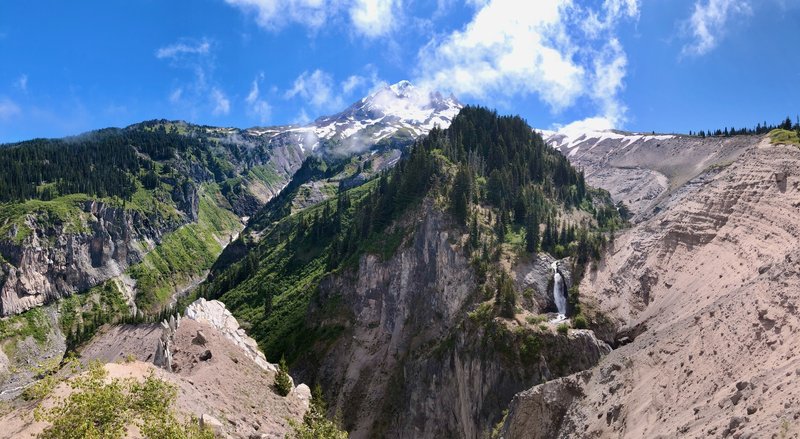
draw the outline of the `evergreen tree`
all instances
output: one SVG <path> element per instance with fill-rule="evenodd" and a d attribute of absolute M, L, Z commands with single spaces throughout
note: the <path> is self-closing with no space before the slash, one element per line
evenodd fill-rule
<path fill-rule="evenodd" d="M 534 253 L 538 250 L 539 242 L 539 227 L 538 218 L 532 214 L 528 216 L 525 227 L 525 242 L 526 250 L 530 253 Z"/>
<path fill-rule="evenodd" d="M 291 392 L 292 388 L 292 381 L 290 376 L 288 372 L 288 367 L 286 363 L 285 357 L 282 356 L 279 365 L 278 371 L 275 377 L 275 386 L 277 391 L 280 395 L 285 397 Z"/>
<path fill-rule="evenodd" d="M 513 282 L 505 271 L 501 271 L 500 275 L 498 276 L 496 290 L 496 302 L 498 306 L 499 315 L 506 318 L 512 318 L 515 316 L 516 296 L 513 286 Z"/>

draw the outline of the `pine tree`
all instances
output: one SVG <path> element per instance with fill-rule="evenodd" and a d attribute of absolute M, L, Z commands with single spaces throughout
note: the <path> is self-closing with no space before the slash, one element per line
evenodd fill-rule
<path fill-rule="evenodd" d="M 528 216 L 525 227 L 525 242 L 526 250 L 530 253 L 534 253 L 538 250 L 539 242 L 539 225 L 538 220 L 535 215 L 532 214 Z"/>
<path fill-rule="evenodd" d="M 292 388 L 292 381 L 290 376 L 288 372 L 288 367 L 286 363 L 285 357 L 282 356 L 279 365 L 278 371 L 275 377 L 275 386 L 277 391 L 280 395 L 285 397 L 291 392 Z"/>
<path fill-rule="evenodd" d="M 516 298 L 516 294 L 513 287 L 513 282 L 505 271 L 501 271 L 500 275 L 497 280 L 496 295 L 496 301 L 499 313 L 502 317 L 509 318 L 513 318 L 515 314 Z"/>

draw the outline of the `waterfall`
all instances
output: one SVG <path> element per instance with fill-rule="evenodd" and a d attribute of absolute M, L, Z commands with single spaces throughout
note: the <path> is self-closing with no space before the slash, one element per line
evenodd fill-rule
<path fill-rule="evenodd" d="M 564 289 L 564 282 L 561 275 L 558 271 L 558 263 L 556 260 L 551 266 L 554 272 L 554 277 L 553 296 L 558 312 L 560 321 L 566 318 L 567 306 L 567 300 Z"/>

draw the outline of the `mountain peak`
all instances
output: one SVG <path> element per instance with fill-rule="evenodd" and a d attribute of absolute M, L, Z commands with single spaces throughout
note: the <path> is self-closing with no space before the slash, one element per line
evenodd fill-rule
<path fill-rule="evenodd" d="M 388 88 L 395 93 L 396 96 L 401 97 L 407 96 L 409 94 L 414 92 L 415 88 L 411 82 L 407 80 L 402 80 L 388 87 Z"/>

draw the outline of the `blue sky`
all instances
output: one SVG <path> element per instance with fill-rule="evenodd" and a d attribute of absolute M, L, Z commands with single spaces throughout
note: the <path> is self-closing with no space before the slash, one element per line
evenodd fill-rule
<path fill-rule="evenodd" d="M 0 1 L 0 142 L 69 135 L 109 126 L 122 126 L 153 118 L 182 119 L 197 123 L 240 127 L 305 122 L 340 110 L 382 84 L 408 79 L 418 85 L 452 93 L 463 102 L 493 107 L 504 113 L 520 114 L 537 128 L 584 127 L 673 132 L 772 122 L 800 112 L 800 56 L 800 0 L 437 0 L 236 0 Z"/>

